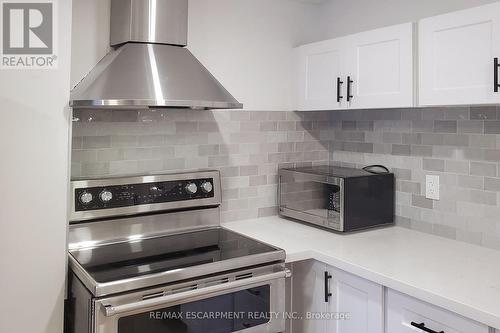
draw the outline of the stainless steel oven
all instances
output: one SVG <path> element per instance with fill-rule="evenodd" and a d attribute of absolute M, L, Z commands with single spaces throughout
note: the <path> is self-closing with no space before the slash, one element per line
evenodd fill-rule
<path fill-rule="evenodd" d="M 260 333 L 279 333 L 285 331 L 285 279 L 291 275 L 284 265 L 285 254 L 283 250 L 220 227 L 219 205 L 221 196 L 219 174 L 215 171 L 97 180 L 76 181 L 72 183 L 73 211 L 69 232 L 69 297 L 66 305 L 66 333 L 230 333 L 237 332 Z"/>

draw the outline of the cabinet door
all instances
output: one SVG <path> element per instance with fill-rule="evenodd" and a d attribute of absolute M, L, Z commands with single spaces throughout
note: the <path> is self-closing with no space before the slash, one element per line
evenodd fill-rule
<path fill-rule="evenodd" d="M 346 73 L 353 82 L 350 84 L 352 97 L 349 108 L 376 108 L 409 107 L 414 106 L 414 37 L 414 23 L 408 23 L 356 34 L 347 37 L 347 63 Z"/>
<path fill-rule="evenodd" d="M 326 321 L 322 319 L 312 318 L 307 319 L 307 314 L 323 314 L 327 309 L 327 304 L 324 298 L 324 273 L 327 266 L 319 261 L 309 260 L 292 264 L 292 311 L 303 317 L 301 320 L 292 320 L 292 333 L 326 333 Z"/>
<path fill-rule="evenodd" d="M 423 106 L 495 103 L 500 102 L 500 93 L 494 93 L 494 57 L 500 57 L 500 2 L 488 5 L 425 19 L 419 22 L 419 104 Z"/>
<path fill-rule="evenodd" d="M 322 110 L 331 110 L 340 108 L 342 99 L 338 99 L 338 93 L 342 97 L 342 92 L 338 88 L 338 79 L 342 78 L 343 58 L 342 39 L 335 39 L 326 41 L 305 45 L 295 49 L 295 63 L 297 95 L 297 110 L 301 111 Z"/>
<path fill-rule="evenodd" d="M 443 331 L 447 333 L 488 333 L 490 329 L 486 326 L 453 313 L 392 290 L 388 290 L 386 300 L 386 333 L 406 333 L 425 332 L 425 330 L 432 330 L 438 332 Z"/>
<path fill-rule="evenodd" d="M 332 294 L 329 304 L 328 313 L 338 313 L 339 318 L 331 319 L 327 322 L 327 333 L 383 333 L 383 286 L 350 274 L 332 267 L 327 268 L 332 277 L 330 284 L 330 291 Z"/>

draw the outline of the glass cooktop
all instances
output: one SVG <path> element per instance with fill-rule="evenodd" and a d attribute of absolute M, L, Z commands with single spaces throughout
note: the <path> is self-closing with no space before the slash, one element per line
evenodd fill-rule
<path fill-rule="evenodd" d="M 131 240 L 131 241 L 83 249 L 71 250 L 70 253 L 77 262 L 98 284 L 144 276 L 156 273 L 177 271 L 197 266 L 231 261 L 234 265 L 224 265 L 224 269 L 237 269 L 242 258 L 257 255 L 264 258 L 266 253 L 274 253 L 274 259 L 277 252 L 281 254 L 284 261 L 284 251 L 222 228 L 204 230 L 145 239 Z M 210 269 L 205 271 L 210 274 Z"/>

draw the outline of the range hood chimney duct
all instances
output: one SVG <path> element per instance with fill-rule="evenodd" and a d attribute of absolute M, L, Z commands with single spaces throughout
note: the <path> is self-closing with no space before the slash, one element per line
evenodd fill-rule
<path fill-rule="evenodd" d="M 243 107 L 210 73 L 191 53 L 187 48 L 188 12 L 188 0 L 111 0 L 111 19 L 110 44 L 113 48 L 72 91 L 70 105 L 74 108 L 165 108 L 220 109 L 239 109 Z"/>

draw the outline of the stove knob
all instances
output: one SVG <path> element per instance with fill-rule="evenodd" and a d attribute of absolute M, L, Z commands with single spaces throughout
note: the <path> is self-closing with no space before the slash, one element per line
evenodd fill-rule
<path fill-rule="evenodd" d="M 100 198 L 102 202 L 106 203 L 110 201 L 113 197 L 113 195 L 110 191 L 106 190 L 103 190 L 100 194 Z"/>
<path fill-rule="evenodd" d="M 93 201 L 93 195 L 89 192 L 84 192 L 80 195 L 79 199 L 82 204 L 86 205 Z"/>
<path fill-rule="evenodd" d="M 211 182 L 206 181 L 201 184 L 201 187 L 204 193 L 210 193 L 213 189 L 213 184 L 212 186 Z"/>
<path fill-rule="evenodd" d="M 196 184 L 194 183 L 188 183 L 185 187 L 186 192 L 190 194 L 194 194 L 196 193 L 198 189 Z"/>

